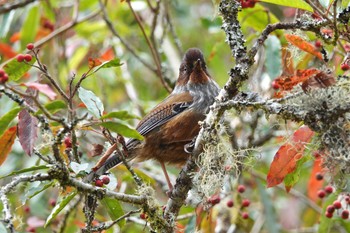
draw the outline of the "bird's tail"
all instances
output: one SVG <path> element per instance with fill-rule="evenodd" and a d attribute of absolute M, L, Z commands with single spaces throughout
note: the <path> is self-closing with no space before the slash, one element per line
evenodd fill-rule
<path fill-rule="evenodd" d="M 92 181 L 96 178 L 104 174 L 110 169 L 115 166 L 120 165 L 118 164 L 122 163 L 122 159 L 118 155 L 114 155 L 112 156 L 106 160 L 106 162 L 99 168 L 95 171 L 91 171 L 85 178 L 84 181 L 88 183 Z"/>
<path fill-rule="evenodd" d="M 91 171 L 84 179 L 84 183 L 85 182 L 89 183 L 100 176 L 104 174 L 110 169 L 122 163 L 123 161 L 121 157 L 122 156 L 117 153 L 115 153 L 109 158 L 105 161 L 103 165 L 96 170 L 95 171 Z M 131 139 L 127 144 L 127 149 L 129 152 L 129 154 L 127 158 L 126 159 L 127 162 L 133 159 L 136 155 L 135 153 L 131 153 L 130 155 L 131 149 L 131 148 L 135 148 L 138 143 L 139 145 L 139 141 L 134 139 Z"/>

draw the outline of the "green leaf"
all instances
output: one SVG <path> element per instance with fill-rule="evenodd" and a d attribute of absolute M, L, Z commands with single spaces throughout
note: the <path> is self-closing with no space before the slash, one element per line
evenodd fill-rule
<path fill-rule="evenodd" d="M 21 109 L 21 108 L 18 107 L 11 110 L 4 115 L 0 118 L 0 138 L 2 135 L 8 127 L 11 122 L 17 115 Z"/>
<path fill-rule="evenodd" d="M 78 91 L 79 93 L 79 97 L 86 106 L 89 112 L 95 116 L 97 118 L 101 118 L 99 117 L 103 114 L 104 108 L 103 104 L 101 101 L 93 92 L 80 87 Z"/>
<path fill-rule="evenodd" d="M 32 6 L 27 15 L 26 19 L 25 19 L 20 31 L 21 39 L 21 50 L 25 49 L 27 44 L 30 43 L 34 42 L 35 37 L 39 26 L 40 18 L 39 5 L 35 4 L 32 4 Z"/>
<path fill-rule="evenodd" d="M 242 28 L 252 28 L 257 31 L 261 31 L 264 30 L 267 25 L 279 22 L 278 18 L 272 13 L 268 11 L 262 6 L 260 4 L 256 4 L 254 8 L 247 8 L 242 11 L 239 12 L 238 17 L 238 18 L 242 25 Z M 253 35 L 255 34 L 249 33 L 249 35 Z M 277 30 L 276 33 L 278 32 Z"/>
<path fill-rule="evenodd" d="M 342 4 L 341 5 L 344 10 L 347 6 L 348 7 L 350 0 L 342 0 Z"/>
<path fill-rule="evenodd" d="M 266 230 L 270 233 L 277 233 L 280 231 L 279 226 L 279 225 L 275 223 L 278 222 L 278 218 L 277 218 L 275 209 L 274 208 L 274 204 L 271 198 L 268 193 L 267 194 L 266 188 L 261 182 L 257 182 L 257 185 L 263 207 L 263 213 L 266 218 L 265 220 L 266 222 L 265 227 L 266 225 Z"/>
<path fill-rule="evenodd" d="M 51 222 L 61 211 L 75 196 L 77 193 L 76 189 L 75 191 L 74 191 L 68 195 L 62 198 L 59 202 L 53 209 L 48 217 L 44 226 L 45 227 L 47 227 Z"/>
<path fill-rule="evenodd" d="M 0 223 L 0 231 L 1 233 L 5 233 L 8 232 L 4 225 L 3 224 L 5 223 L 1 222 Z M 0 207 L 0 209 L 1 209 L 1 208 Z"/>
<path fill-rule="evenodd" d="M 196 232 L 196 219 L 197 221 L 196 215 L 195 215 L 191 217 L 188 222 L 185 229 L 185 233 L 189 233 Z"/>
<path fill-rule="evenodd" d="M 14 58 L 7 62 L 3 67 L 4 71 L 8 74 L 10 80 L 13 81 L 18 81 L 24 74 L 30 70 L 32 66 L 28 65 L 30 64 L 34 64 L 36 60 L 35 57 L 32 57 L 32 60 L 27 64 L 23 62 L 18 62 L 16 58 Z"/>
<path fill-rule="evenodd" d="M 295 170 L 291 173 L 288 174 L 284 179 L 284 183 L 287 191 L 296 184 L 299 180 L 300 174 L 302 167 L 303 164 L 311 159 L 311 157 L 309 156 L 304 156 L 297 161 Z"/>
<path fill-rule="evenodd" d="M 112 198 L 104 197 L 101 201 L 102 205 L 104 206 L 108 213 L 112 221 L 113 221 L 119 218 L 124 215 L 124 212 L 118 200 Z M 117 223 L 121 229 L 125 224 L 125 219 L 123 219 Z"/>
<path fill-rule="evenodd" d="M 137 116 L 129 113 L 130 112 L 126 111 L 122 110 L 124 111 L 119 111 L 111 112 L 102 116 L 100 119 L 115 118 L 117 118 L 121 120 L 138 119 L 140 119 L 141 118 Z"/>
<path fill-rule="evenodd" d="M 30 199 L 44 191 L 49 188 L 53 186 L 55 186 L 53 185 L 57 182 L 52 181 L 54 182 L 50 182 L 46 184 L 40 189 L 29 195 L 28 198 Z"/>
<path fill-rule="evenodd" d="M 264 2 L 278 5 L 285 6 L 289 7 L 296 8 L 308 11 L 313 12 L 313 8 L 308 4 L 302 0 L 261 0 L 259 1 Z"/>
<path fill-rule="evenodd" d="M 5 38 L 7 35 L 9 31 L 9 30 L 13 24 L 14 16 L 15 15 L 14 11 L 9 11 L 11 12 L 3 13 L 0 16 L 1 25 L 2 24 L 0 28 L 0 38 Z"/>
<path fill-rule="evenodd" d="M 23 169 L 16 171 L 14 171 L 6 175 L 0 177 L 0 179 L 4 179 L 3 178 L 11 176 L 20 174 L 29 172 L 34 171 L 45 169 L 46 169 L 50 168 L 46 165 L 37 165 L 39 166 L 35 166 Z"/>
<path fill-rule="evenodd" d="M 67 107 L 64 101 L 60 100 L 55 100 L 57 101 L 53 101 L 46 104 L 44 106 L 49 112 L 53 114 L 62 109 L 65 109 Z M 40 114 L 43 112 L 40 110 L 35 114 Z"/>
<path fill-rule="evenodd" d="M 272 35 L 265 41 L 266 49 L 266 61 L 265 65 L 268 73 L 271 79 L 274 79 L 281 74 L 281 45 L 280 41 L 276 36 Z"/>
<path fill-rule="evenodd" d="M 84 59 L 86 59 L 89 48 L 86 46 L 81 46 L 77 48 L 72 56 L 69 60 L 69 65 L 70 69 L 75 70 L 77 70 L 79 65 L 81 64 Z"/>
<path fill-rule="evenodd" d="M 106 128 L 112 130 L 112 131 L 127 137 L 134 138 L 139 140 L 143 140 L 143 136 L 139 134 L 140 133 L 136 130 L 131 128 L 124 124 L 116 122 L 103 122 L 99 124 Z"/>
<path fill-rule="evenodd" d="M 117 67 L 122 65 L 124 63 L 120 63 L 120 59 L 117 58 L 104 62 L 100 65 L 95 67 L 93 71 L 91 72 L 94 73 L 103 68 Z"/>

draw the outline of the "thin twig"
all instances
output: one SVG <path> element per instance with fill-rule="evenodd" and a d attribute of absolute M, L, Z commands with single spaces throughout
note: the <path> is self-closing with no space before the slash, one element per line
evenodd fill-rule
<path fill-rule="evenodd" d="M 9 1 L 9 2 L 4 4 L 0 6 L 0 14 L 3 14 L 9 12 L 18 8 L 23 7 L 31 3 L 37 1 L 35 0 L 19 0 L 17 1 Z"/>
<path fill-rule="evenodd" d="M 334 45 L 336 45 L 339 37 L 339 33 L 337 25 L 337 0 L 335 0 L 333 4 L 333 21 L 334 27 L 333 25 L 334 29 L 334 35 L 333 42 L 334 40 Z"/>
<path fill-rule="evenodd" d="M 107 222 L 95 227 L 94 227 L 90 229 L 94 232 L 100 232 L 104 230 L 106 230 L 110 228 L 117 223 L 129 217 L 133 214 L 138 213 L 142 210 L 140 209 L 136 209 L 138 210 L 132 210 L 120 217 L 113 221 Z"/>
<path fill-rule="evenodd" d="M 323 11 L 316 6 L 312 0 L 305 0 L 305 2 L 306 2 L 320 15 L 330 23 L 331 23 L 331 21 L 325 13 L 323 13 Z"/>
<path fill-rule="evenodd" d="M 82 19 L 72 21 L 61 27 L 57 29 L 45 37 L 34 43 L 35 48 L 36 47 L 39 47 L 48 42 L 54 38 L 79 24 L 89 20 L 101 13 L 101 12 L 100 8 L 99 10 L 93 12 L 81 18 Z"/>
<path fill-rule="evenodd" d="M 322 208 L 320 208 L 317 204 L 301 193 L 295 189 L 291 188 L 289 192 L 292 195 L 300 199 L 301 200 L 310 207 L 320 214 L 322 213 Z M 253 170 L 249 172 L 254 176 L 262 180 L 266 180 L 266 175 L 263 174 L 259 172 Z M 282 185 L 277 185 L 276 187 L 282 190 L 285 190 L 285 187 Z"/>
<path fill-rule="evenodd" d="M 156 45 L 152 44 L 146 33 L 141 21 L 141 20 L 138 15 L 134 10 L 131 4 L 130 0 L 127 1 L 127 2 L 130 9 L 135 19 L 138 24 L 145 39 L 151 51 L 152 56 L 157 68 L 157 74 L 159 77 L 162 84 L 169 93 L 173 90 L 172 89 L 164 79 L 162 70 L 161 63 L 158 52 L 156 51 L 155 46 Z"/>
<path fill-rule="evenodd" d="M 110 19 L 109 18 L 105 9 L 105 5 L 103 4 L 102 0 L 99 0 L 100 6 L 102 12 L 102 16 L 107 26 L 114 36 L 118 38 L 122 44 L 132 55 L 146 67 L 150 70 L 156 74 L 157 74 L 157 69 L 156 69 L 150 64 L 139 56 L 135 51 L 119 34 L 115 29 Z"/>
<path fill-rule="evenodd" d="M 67 127 L 65 120 L 62 118 L 61 118 L 54 116 L 48 112 L 46 108 L 41 104 L 35 96 L 28 94 L 22 92 L 12 87 L 5 84 L 4 84 L 6 88 L 10 89 L 13 92 L 21 96 L 22 97 L 28 98 L 32 100 L 35 104 L 42 112 L 47 118 L 53 121 L 55 121 L 62 124 L 65 127 Z M 35 111 L 34 114 L 32 115 L 35 115 Z"/>

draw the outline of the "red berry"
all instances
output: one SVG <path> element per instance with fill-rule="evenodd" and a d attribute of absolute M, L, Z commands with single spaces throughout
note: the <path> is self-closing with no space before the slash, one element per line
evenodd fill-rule
<path fill-rule="evenodd" d="M 332 218 L 333 217 L 333 213 L 327 212 L 326 211 L 325 216 L 328 218 Z"/>
<path fill-rule="evenodd" d="M 103 183 L 105 184 L 109 184 L 110 182 L 110 178 L 108 176 L 104 176 L 102 179 Z"/>
<path fill-rule="evenodd" d="M 29 50 L 33 50 L 34 48 L 34 44 L 32 43 L 28 43 L 30 44 L 27 44 L 26 48 Z"/>
<path fill-rule="evenodd" d="M 347 202 L 348 205 L 350 201 L 350 197 L 348 196 L 346 196 L 344 200 Z"/>
<path fill-rule="evenodd" d="M 95 185 L 98 187 L 103 187 L 103 181 L 99 179 L 98 178 L 95 182 Z"/>
<path fill-rule="evenodd" d="M 247 212 L 243 212 L 241 215 L 243 219 L 248 219 L 249 218 L 249 214 Z"/>
<path fill-rule="evenodd" d="M 0 69 L 0 77 L 2 77 L 6 74 L 4 70 L 2 69 Z"/>
<path fill-rule="evenodd" d="M 328 205 L 326 209 L 327 212 L 332 213 L 336 210 L 335 209 L 333 205 Z"/>
<path fill-rule="evenodd" d="M 49 203 L 52 207 L 56 206 L 56 200 L 55 199 L 51 199 L 50 198 Z"/>
<path fill-rule="evenodd" d="M 146 219 L 147 217 L 147 215 L 145 213 L 141 213 L 140 216 L 141 219 Z"/>
<path fill-rule="evenodd" d="M 233 208 L 234 204 L 233 200 L 229 200 L 228 202 L 227 200 L 227 207 L 231 208 L 232 206 Z"/>
<path fill-rule="evenodd" d="M 237 189 L 239 193 L 244 193 L 246 189 L 244 185 L 239 185 Z"/>
<path fill-rule="evenodd" d="M 32 60 L 32 56 L 29 54 L 28 54 L 24 55 L 24 57 L 25 61 L 30 62 Z"/>
<path fill-rule="evenodd" d="M 320 190 L 317 192 L 317 196 L 320 198 L 324 198 L 326 196 L 326 192 L 324 190 Z"/>
<path fill-rule="evenodd" d="M 320 48 L 322 45 L 321 41 L 317 40 L 315 42 L 315 46 L 318 48 Z"/>
<path fill-rule="evenodd" d="M 54 29 L 54 26 L 50 21 L 46 20 L 43 25 L 43 27 L 50 30 L 51 31 L 55 30 Z"/>
<path fill-rule="evenodd" d="M 347 210 L 343 210 L 341 214 L 341 217 L 344 219 L 348 219 L 349 217 L 349 211 Z"/>
<path fill-rule="evenodd" d="M 329 185 L 325 187 L 325 191 L 329 194 L 331 194 L 333 191 L 333 187 Z"/>
<path fill-rule="evenodd" d="M 25 55 L 21 54 L 18 54 L 17 57 L 16 57 L 18 62 L 23 62 L 25 58 Z"/>
<path fill-rule="evenodd" d="M 341 69 L 344 71 L 346 71 L 350 69 L 350 67 L 347 63 L 343 63 L 342 65 L 341 63 Z"/>
<path fill-rule="evenodd" d="M 340 209 L 342 206 L 341 202 L 339 201 L 334 201 L 333 203 L 333 207 L 336 209 Z"/>
<path fill-rule="evenodd" d="M 250 200 L 248 199 L 244 199 L 242 202 L 242 207 L 248 207 L 250 204 Z"/>
<path fill-rule="evenodd" d="M 66 147 L 67 148 L 71 148 L 72 146 L 71 138 L 67 136 L 66 138 L 65 136 L 64 143 Z"/>
<path fill-rule="evenodd" d="M 280 86 L 277 82 L 276 80 L 273 80 L 271 84 L 272 88 L 276 90 L 277 90 L 281 87 Z"/>
<path fill-rule="evenodd" d="M 220 203 L 221 200 L 219 195 L 213 195 L 213 196 L 209 198 L 209 202 L 213 205 Z"/>
<path fill-rule="evenodd" d="M 36 232 L 36 228 L 32 227 L 33 226 L 28 226 L 26 229 L 27 232 Z"/>
<path fill-rule="evenodd" d="M 321 157 L 321 153 L 320 155 L 319 151 L 314 151 L 313 154 L 314 158 L 317 159 Z"/>
<path fill-rule="evenodd" d="M 25 206 L 24 208 L 24 212 L 27 213 L 31 212 L 30 211 L 30 207 L 29 206 Z"/>
<path fill-rule="evenodd" d="M 316 177 L 315 175 L 316 180 L 320 180 L 318 181 L 323 180 L 323 174 L 321 173 L 316 173 Z"/>
<path fill-rule="evenodd" d="M 5 72 L 4 76 L 0 77 L 0 83 L 4 84 L 5 83 L 8 81 L 8 76 Z"/>

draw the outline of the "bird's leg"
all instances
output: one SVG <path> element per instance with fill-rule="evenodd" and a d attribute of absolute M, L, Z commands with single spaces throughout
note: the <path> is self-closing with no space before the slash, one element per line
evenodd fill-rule
<path fill-rule="evenodd" d="M 173 188 L 173 186 L 171 182 L 165 166 L 164 162 L 160 162 L 162 170 L 165 176 L 167 184 L 168 184 L 169 190 L 171 192 Z"/>

